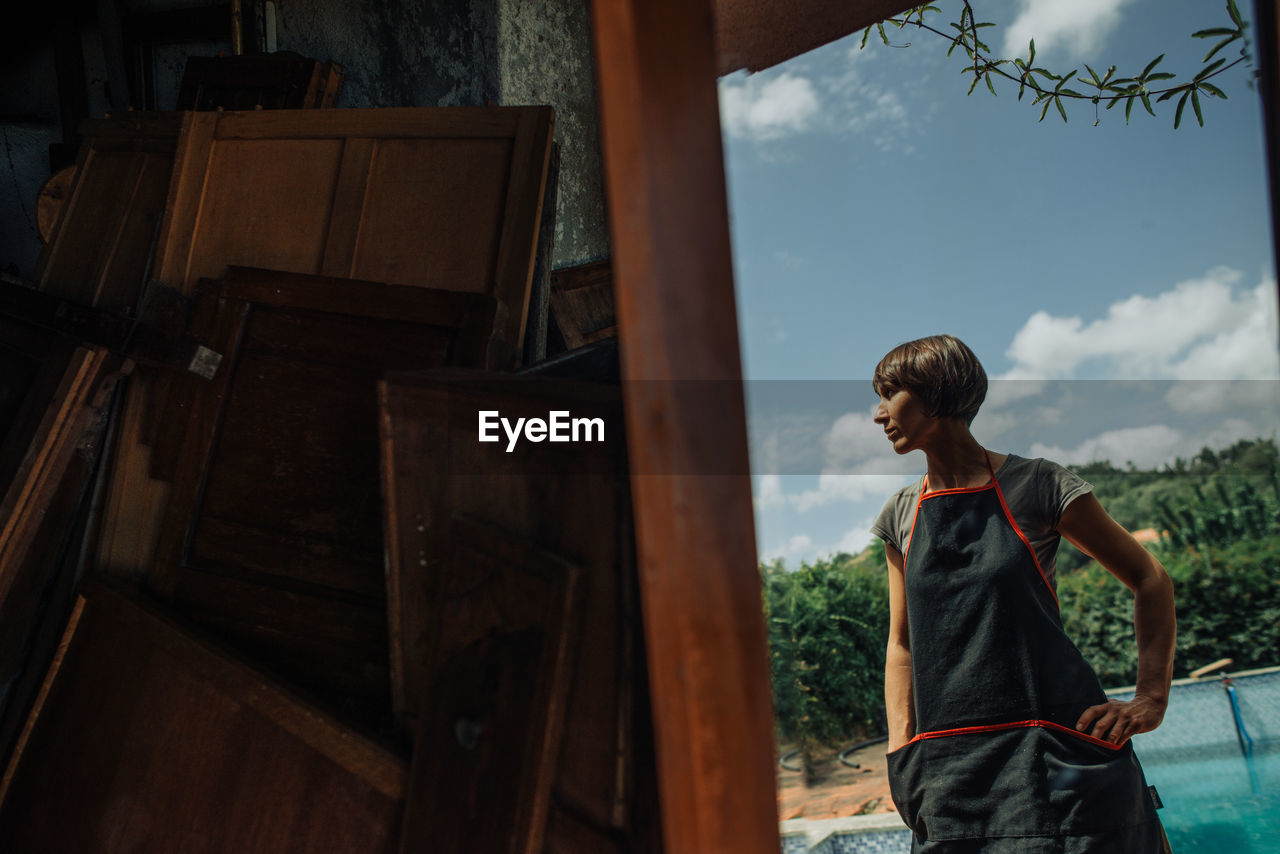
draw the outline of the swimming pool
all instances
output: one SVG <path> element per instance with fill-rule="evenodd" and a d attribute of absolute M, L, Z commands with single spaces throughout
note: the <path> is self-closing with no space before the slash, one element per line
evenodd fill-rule
<path fill-rule="evenodd" d="M 1239 745 L 1229 701 L 1217 679 L 1175 681 L 1164 723 L 1156 731 L 1135 736 L 1134 743 L 1149 784 L 1155 785 L 1165 807 L 1159 811 L 1175 854 L 1280 854 L 1280 668 L 1237 675 L 1234 681 L 1242 719 L 1254 742 L 1253 762 L 1246 762 Z M 785 822 L 782 826 L 784 854 L 905 854 L 910 848 L 910 834 L 893 813 L 837 819 Z M 1109 696 L 1124 699 L 1131 696 L 1131 689 L 1108 692 Z"/>
<path fill-rule="evenodd" d="M 1251 769 L 1235 743 L 1213 754 L 1206 753 L 1184 761 L 1166 762 L 1143 761 L 1148 783 L 1156 786 L 1164 805 L 1160 813 L 1173 849 L 1178 854 L 1186 852 L 1230 852 L 1234 854 L 1260 854 L 1280 851 L 1280 750 L 1274 745 L 1256 748 Z"/>
<path fill-rule="evenodd" d="M 1234 681 L 1242 719 L 1254 742 L 1252 762 L 1246 760 L 1239 744 L 1228 699 L 1219 681 L 1186 682 L 1175 686 L 1164 723 L 1156 731 L 1135 737 L 1134 745 L 1150 784 L 1155 785 L 1165 807 L 1159 812 L 1176 854 L 1187 852 L 1230 852 L 1234 854 L 1280 854 L 1280 672 L 1272 671 L 1237 677 Z"/>

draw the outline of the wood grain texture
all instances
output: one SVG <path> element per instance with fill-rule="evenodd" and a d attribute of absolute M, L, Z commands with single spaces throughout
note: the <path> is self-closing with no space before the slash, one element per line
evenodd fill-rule
<path fill-rule="evenodd" d="M 293 697 L 272 682 L 121 595 L 98 587 L 90 592 L 72 627 L 22 748 L 10 764 L 0 816 L 0 837 L 8 850 L 125 852 L 208 851 L 394 851 L 404 783 L 403 760 Z"/>
<path fill-rule="evenodd" d="M 184 436 L 149 579 L 150 586 L 200 623 L 321 698 L 371 726 L 384 726 L 390 711 L 380 507 L 376 384 L 386 371 L 471 363 L 483 358 L 493 318 L 492 300 L 482 295 L 440 292 L 425 288 L 233 268 L 216 294 L 207 292 L 196 312 L 211 329 L 211 347 L 224 356 L 214 380 L 194 386 L 175 427 Z"/>
<path fill-rule="evenodd" d="M 189 293 L 200 277 L 220 277 L 228 264 L 312 274 L 317 273 L 488 294 L 499 301 L 494 367 L 508 367 L 518 359 L 551 143 L 553 111 L 546 107 L 351 110 L 268 110 L 195 114 L 186 123 L 157 250 L 156 277 Z"/>
<path fill-rule="evenodd" d="M 418 731 L 435 695 L 426 676 L 438 666 L 442 586 L 456 571 L 451 527 L 454 514 L 462 514 L 581 567 L 584 606 L 579 644 L 567 697 L 564 734 L 554 778 L 553 799 L 593 833 L 638 851 L 656 851 L 650 830 L 657 829 L 655 776 L 645 761 L 651 738 L 638 610 L 619 389 L 598 384 L 473 372 L 452 371 L 390 376 L 381 387 L 384 495 L 393 682 L 397 714 L 412 733 Z M 603 444 L 521 446 L 508 455 L 502 447 L 476 442 L 477 411 L 496 410 L 511 419 L 541 415 L 556 409 L 604 419 L 613 441 Z"/>
<path fill-rule="evenodd" d="M 541 850 L 557 757 L 581 613 L 581 567 L 491 525 L 454 514 L 448 525 L 448 553 L 436 578 L 438 594 L 431 624 L 427 666 L 419 672 L 423 694 L 431 699 L 418 720 L 401 847 L 403 854 L 430 849 L 487 851 L 496 854 L 536 854 Z"/>
<path fill-rule="evenodd" d="M 635 509 L 640 578 L 667 850 L 683 852 L 778 852 L 770 681 L 757 566 L 728 227 L 710 3 L 706 0 L 622 0 L 593 3 L 604 155 L 629 439 Z"/>
<path fill-rule="evenodd" d="M 23 561 L 45 519 L 49 503 L 57 492 L 83 434 L 93 420 L 104 412 L 114 380 L 107 378 L 111 368 L 119 366 L 119 360 L 103 350 L 81 347 L 71 354 L 60 382 L 17 470 L 0 500 L 0 602 L 4 601 L 16 580 L 14 574 Z"/>
<path fill-rule="evenodd" d="M 803 14 L 797 14 L 796 7 L 780 0 L 713 0 L 717 75 L 724 75 L 743 68 L 753 72 L 765 69 L 840 38 L 910 8 L 911 4 L 900 0 L 863 0 L 853 3 L 842 0 L 810 0 L 803 6 Z"/>
<path fill-rule="evenodd" d="M 200 278 L 221 278 L 229 265 L 263 267 L 302 274 L 334 273 L 359 279 L 484 294 L 496 300 L 494 327 L 482 365 L 504 369 L 518 362 L 534 258 L 540 206 L 550 148 L 553 112 L 545 107 L 350 110 L 274 110 L 184 113 L 163 218 L 156 243 L 153 276 L 191 296 Z M 146 571 L 159 528 L 158 512 L 167 499 L 167 484 L 147 477 L 172 469 L 172 449 L 163 448 L 153 466 L 150 444 L 165 444 L 158 413 L 168 406 L 167 384 L 142 380 L 131 392 L 131 398 L 149 397 L 148 412 L 134 413 L 141 400 L 127 402 L 125 421 L 139 426 L 122 432 L 100 560 L 127 577 Z"/>
<path fill-rule="evenodd" d="M 608 260 L 555 271 L 552 275 L 550 299 L 550 310 L 568 351 L 588 344 L 616 336 L 616 316 L 614 304 L 612 266 Z"/>
<path fill-rule="evenodd" d="M 174 158 L 184 120 L 179 113 L 131 115 L 83 122 L 81 128 L 82 144 L 73 181 L 57 223 L 38 260 L 34 276 L 39 289 L 78 303 L 115 311 L 134 311 L 141 290 L 168 194 Z"/>
<path fill-rule="evenodd" d="M 11 317 L 0 317 L 0 395 L 8 404 L 0 431 L 0 622 L 0 684 L 7 686 L 0 698 L 0 756 L 7 754 L 49 653 L 44 624 L 65 617 L 66 592 L 74 581 L 84 502 L 101 445 L 109 405 L 123 360 L 105 350 L 79 344 L 75 339 Z"/>

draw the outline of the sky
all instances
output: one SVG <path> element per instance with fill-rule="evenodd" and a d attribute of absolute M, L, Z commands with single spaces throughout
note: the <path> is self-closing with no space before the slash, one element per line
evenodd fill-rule
<path fill-rule="evenodd" d="M 889 494 L 925 471 L 922 453 L 896 458 L 870 416 L 876 402 L 869 379 L 880 356 L 900 342 L 943 331 L 957 335 L 975 350 L 993 381 L 988 400 L 972 429 L 990 449 L 1077 464 L 1107 458 L 1118 465 L 1155 466 L 1242 438 L 1274 437 L 1280 409 L 1276 293 L 1259 100 L 1244 64 L 1214 79 L 1229 99 L 1204 99 L 1205 128 L 1198 127 L 1190 106 L 1175 132 L 1173 101 L 1156 105 L 1156 119 L 1136 107 L 1128 125 L 1121 107 L 1097 110 L 1088 103 L 1068 105 L 1069 122 L 1016 99 L 1016 86 L 998 86 L 995 98 L 982 85 L 969 97 L 960 50 L 947 59 L 947 43 L 930 33 L 889 28 L 892 47 L 854 35 L 754 75 L 739 72 L 721 79 L 719 88 L 755 495 L 757 545 L 762 561 L 780 557 L 790 564 L 868 545 L 871 523 Z M 1029 38 L 1036 39 L 1036 63 L 1063 73 L 1084 63 L 1130 77 L 1163 52 L 1162 69 L 1189 79 L 1213 42 L 1190 37 L 1196 30 L 1227 25 L 1226 5 L 1206 0 L 972 0 L 980 20 L 997 21 L 983 36 L 1000 57 L 1025 56 Z M 943 2 L 930 19 L 942 28 L 959 17 L 959 3 Z"/>

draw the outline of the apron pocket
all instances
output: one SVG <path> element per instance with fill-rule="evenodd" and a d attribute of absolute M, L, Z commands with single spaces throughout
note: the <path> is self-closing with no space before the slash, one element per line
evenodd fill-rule
<path fill-rule="evenodd" d="M 899 759 L 895 753 L 890 755 L 890 786 L 901 815 L 919 836 L 933 840 L 1031 836 L 1076 836 L 1113 830 L 1150 821 L 1151 809 L 1141 769 L 1129 746 L 1117 750 L 1096 745 L 1073 735 L 1035 726 L 998 731 L 926 739 L 909 746 L 913 752 Z"/>
<path fill-rule="evenodd" d="M 909 742 L 902 747 L 886 755 L 888 775 L 891 797 L 900 816 L 909 829 L 920 839 L 926 838 L 926 829 L 920 818 L 920 809 L 924 792 L 925 770 L 920 759 L 921 749 L 927 742 Z"/>

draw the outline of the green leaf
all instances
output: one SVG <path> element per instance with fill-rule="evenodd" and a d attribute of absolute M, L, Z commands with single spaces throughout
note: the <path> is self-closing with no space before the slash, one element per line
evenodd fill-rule
<path fill-rule="evenodd" d="M 866 47 L 866 46 L 872 28 L 868 27 L 864 29 L 861 41 L 859 47 L 860 50 Z"/>
<path fill-rule="evenodd" d="M 997 93 L 991 78 L 992 75 L 989 73 L 985 75 L 985 79 L 987 87 L 992 95 L 996 97 Z"/>
<path fill-rule="evenodd" d="M 1200 127 L 1204 127 L 1204 121 L 1199 98 L 1198 91 L 1193 89 L 1191 93 L 1191 100 L 1194 112 Z"/>
<path fill-rule="evenodd" d="M 881 40 L 886 46 L 890 44 L 890 42 L 885 31 L 883 27 L 883 22 L 876 24 Z"/>
<path fill-rule="evenodd" d="M 1175 78 L 1177 75 L 1173 73 L 1161 72 L 1150 75 L 1146 78 L 1146 82 L 1166 80 Z"/>
<path fill-rule="evenodd" d="M 1128 124 L 1136 95 L 1130 95 L 1128 98 L 1125 111 L 1126 124 Z"/>
<path fill-rule="evenodd" d="M 1151 105 L 1148 94 L 1144 92 L 1140 96 L 1144 107 L 1150 115 L 1154 116 L 1156 115 Z"/>
<path fill-rule="evenodd" d="M 1234 42 L 1237 38 L 1236 36 L 1232 36 L 1215 45 L 1205 56 L 1201 62 L 1207 62 L 1223 48 Z"/>
<path fill-rule="evenodd" d="M 1176 87 L 1166 91 L 1158 98 L 1156 102 L 1159 103 L 1169 99 L 1173 97 L 1182 91 L 1183 87 Z"/>
<path fill-rule="evenodd" d="M 1221 27 L 1217 28 L 1211 28 L 1198 31 L 1192 34 L 1194 38 L 1209 38 L 1221 36 L 1235 36 L 1237 31 L 1230 28 Z"/>
<path fill-rule="evenodd" d="M 1212 83 L 1206 82 L 1201 82 L 1198 87 L 1211 95 L 1226 100 L 1227 96 L 1222 90 Z"/>
<path fill-rule="evenodd" d="M 1089 74 L 1095 86 L 1101 87 L 1102 81 L 1094 69 L 1092 69 L 1086 62 L 1085 67 Z"/>
<path fill-rule="evenodd" d="M 1072 89 L 1065 88 L 1063 89 L 1055 89 L 1059 94 L 1071 97 L 1082 98 L 1091 97 Z"/>
<path fill-rule="evenodd" d="M 1227 6 L 1228 12 L 1233 21 L 1239 29 L 1243 29 L 1245 25 L 1240 13 L 1234 0 L 1227 0 Z"/>
<path fill-rule="evenodd" d="M 1183 94 L 1178 103 L 1175 113 L 1175 119 L 1174 126 L 1175 130 L 1179 128 L 1186 103 L 1190 92 L 1188 91 Z"/>
<path fill-rule="evenodd" d="M 975 74 L 973 79 L 968 90 L 967 94 L 971 95 L 982 76 L 981 74 Z"/>
<path fill-rule="evenodd" d="M 1211 74 L 1225 63 L 1226 59 L 1222 58 L 1203 68 L 1199 71 L 1193 79 L 1198 82 Z"/>
<path fill-rule="evenodd" d="M 1161 54 L 1148 64 L 1139 76 L 1139 80 L 1145 80 L 1147 76 L 1164 58 L 1165 54 Z"/>
<path fill-rule="evenodd" d="M 1028 64 L 1033 64 L 1036 52 L 1034 38 L 1031 38 L 1029 45 L 1029 55 Z"/>
<path fill-rule="evenodd" d="M 1024 94 L 1026 87 L 1025 79 L 1020 84 L 1018 92 L 1017 99 L 1020 103 Z"/>
<path fill-rule="evenodd" d="M 1114 98 L 1109 100 L 1107 104 L 1105 109 L 1109 110 L 1118 104 L 1121 99 L 1119 98 Z"/>
<path fill-rule="evenodd" d="M 1060 98 L 1055 96 L 1054 101 L 1061 116 L 1065 124 L 1067 121 L 1067 114 Z"/>
<path fill-rule="evenodd" d="M 1042 122 L 1047 114 L 1047 112 L 1052 102 L 1052 98 L 1046 98 L 1045 103 L 1040 115 L 1038 121 Z"/>

